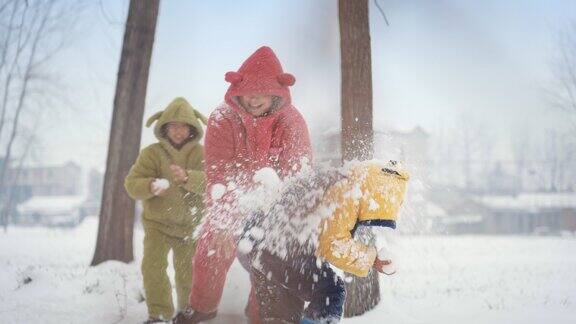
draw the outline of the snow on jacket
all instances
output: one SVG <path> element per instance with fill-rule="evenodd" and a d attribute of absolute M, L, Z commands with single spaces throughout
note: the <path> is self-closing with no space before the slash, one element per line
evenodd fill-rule
<path fill-rule="evenodd" d="M 358 226 L 382 226 L 395 228 L 395 221 L 405 193 L 408 177 L 407 173 L 389 165 L 370 161 L 360 163 L 345 171 L 331 168 L 317 168 L 286 181 L 276 199 L 267 210 L 257 211 L 247 220 L 239 246 L 240 252 L 249 255 L 249 259 L 255 260 L 267 252 L 286 262 L 288 268 L 294 268 L 294 260 L 299 260 L 308 255 L 317 255 L 344 271 L 362 277 L 367 275 L 376 257 L 376 249 L 372 246 L 367 245 L 353 235 Z"/>
<path fill-rule="evenodd" d="M 145 227 L 153 227 L 169 235 L 179 237 L 185 237 L 191 234 L 203 215 L 203 197 L 205 190 L 205 177 L 203 167 L 203 147 L 199 142 L 203 135 L 201 123 L 206 123 L 206 118 L 198 112 L 183 98 L 176 98 L 163 110 L 150 117 L 146 124 L 148 128 L 156 121 L 154 133 L 159 142 L 148 146 L 142 150 L 125 180 L 125 187 L 129 195 L 134 199 L 143 201 L 143 209 L 142 220 Z M 182 122 L 190 125 L 193 129 L 194 136 L 179 149 L 175 148 L 164 135 L 163 126 L 171 122 Z M 171 185 L 163 196 L 155 196 L 150 190 L 150 183 L 156 179 L 168 179 Z M 170 164 L 175 164 L 185 169 L 188 175 L 188 181 L 183 184 L 176 184 L 170 169 Z"/>
<path fill-rule="evenodd" d="M 366 162 L 354 168 L 349 176 L 336 184 L 329 189 L 324 198 L 324 203 L 327 208 L 332 208 L 331 216 L 322 221 L 317 254 L 335 266 L 346 272 L 362 277 L 367 276 L 375 260 L 377 253 L 375 248 L 353 238 L 354 232 L 358 225 L 396 227 L 395 221 L 403 201 L 409 176 L 406 172 L 394 167 L 371 162 Z"/>
<path fill-rule="evenodd" d="M 311 148 L 308 130 L 305 121 L 297 110 L 291 104 L 289 87 L 296 81 L 293 76 L 283 72 L 280 63 L 270 48 L 261 47 L 245 61 L 237 72 L 228 72 L 225 78 L 230 84 L 225 97 L 225 102 L 211 114 L 208 123 L 205 141 L 205 167 L 207 179 L 207 213 L 206 220 L 200 233 L 196 253 L 194 257 L 194 280 L 189 302 L 192 309 L 207 312 L 217 309 L 222 296 L 227 273 L 236 255 L 236 228 L 245 214 L 238 210 L 238 193 L 250 187 L 254 172 L 265 167 L 270 167 L 283 178 L 299 168 L 301 159 L 311 159 Z M 247 113 L 237 102 L 240 95 L 274 95 L 272 110 L 266 114 L 256 118 Z M 253 289 L 249 298 L 248 314 L 257 314 L 257 302 Z"/>
<path fill-rule="evenodd" d="M 312 152 L 308 129 L 303 117 L 291 103 L 289 87 L 295 83 L 294 76 L 283 72 L 281 65 L 273 51 L 267 47 L 261 47 L 243 63 L 238 72 L 228 72 L 225 80 L 231 83 L 225 96 L 225 103 L 218 107 L 209 118 L 205 143 L 207 183 L 210 195 L 212 185 L 218 184 L 227 185 L 232 182 L 241 187 L 249 185 L 254 172 L 265 167 L 271 167 L 283 178 L 299 169 L 303 158 L 311 162 Z M 278 97 L 269 113 L 260 117 L 254 117 L 245 111 L 238 101 L 239 96 L 256 94 Z"/>

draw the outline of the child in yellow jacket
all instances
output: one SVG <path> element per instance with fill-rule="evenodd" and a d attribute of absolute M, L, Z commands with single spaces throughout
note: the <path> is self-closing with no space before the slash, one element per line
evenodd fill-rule
<path fill-rule="evenodd" d="M 380 242 L 372 245 L 361 242 L 354 236 L 355 232 L 368 229 L 396 228 L 395 222 L 406 191 L 408 175 L 394 163 L 383 164 L 374 162 L 365 162 L 351 168 L 344 174 L 337 172 L 319 172 L 294 180 L 286 186 L 279 200 L 263 215 L 251 218 L 239 246 L 240 252 L 245 254 L 238 259 L 249 272 L 260 301 L 259 310 L 262 321 L 278 321 L 308 323 L 337 323 L 342 315 L 345 296 L 344 283 L 329 264 L 355 276 L 366 277 L 372 268 L 386 274 L 386 268 L 392 261 L 385 255 L 386 249 Z M 309 304 L 305 311 L 304 304 L 307 300 Z"/>
<path fill-rule="evenodd" d="M 369 163 L 358 167 L 351 172 L 347 179 L 336 184 L 326 193 L 325 199 L 326 203 L 337 205 L 331 216 L 322 222 L 317 255 L 346 272 L 362 277 L 366 277 L 373 265 L 380 272 L 385 273 L 385 266 L 389 264 L 391 260 L 381 258 L 387 253 L 383 235 L 377 235 L 375 246 L 370 246 L 353 238 L 355 232 L 362 227 L 373 227 L 378 230 L 382 228 L 395 229 L 397 215 L 402 204 L 409 176 L 406 172 L 401 170 L 393 162 L 387 166 Z"/>

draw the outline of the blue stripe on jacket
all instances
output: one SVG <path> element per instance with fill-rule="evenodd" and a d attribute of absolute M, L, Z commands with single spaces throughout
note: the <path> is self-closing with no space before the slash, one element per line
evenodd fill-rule
<path fill-rule="evenodd" d="M 394 229 L 396 229 L 396 222 L 393 220 L 389 220 L 375 219 L 377 220 L 372 220 L 358 221 L 355 225 L 353 229 L 350 231 L 353 237 L 355 233 L 359 225 L 360 226 L 373 226 L 388 227 Z"/>

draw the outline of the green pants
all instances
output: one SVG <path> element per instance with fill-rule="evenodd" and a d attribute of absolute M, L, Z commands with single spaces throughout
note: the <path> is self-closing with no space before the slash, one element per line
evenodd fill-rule
<path fill-rule="evenodd" d="M 177 296 L 177 310 L 183 310 L 186 308 L 192 283 L 192 259 L 195 249 L 195 241 L 191 239 L 184 239 L 167 235 L 157 229 L 151 228 L 145 228 L 143 259 L 141 267 L 143 279 L 146 300 L 149 316 L 155 318 L 171 319 L 174 313 L 174 305 L 172 299 L 172 289 L 169 278 L 166 271 L 168 266 L 168 254 L 171 249 L 173 252 L 173 262 L 175 273 L 175 281 Z"/>

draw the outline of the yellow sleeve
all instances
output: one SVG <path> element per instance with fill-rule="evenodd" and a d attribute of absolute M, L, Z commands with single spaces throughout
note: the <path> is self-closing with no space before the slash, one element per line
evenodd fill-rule
<path fill-rule="evenodd" d="M 332 187 L 325 195 L 324 202 L 329 210 L 333 209 L 331 215 L 322 221 L 320 231 L 318 255 L 333 265 L 344 271 L 355 275 L 361 277 L 367 276 L 369 271 L 372 267 L 377 254 L 376 249 L 353 239 L 351 232 L 358 220 L 357 215 L 359 207 L 357 200 L 352 193 L 353 189 L 348 180 L 345 180 L 340 183 Z"/>

